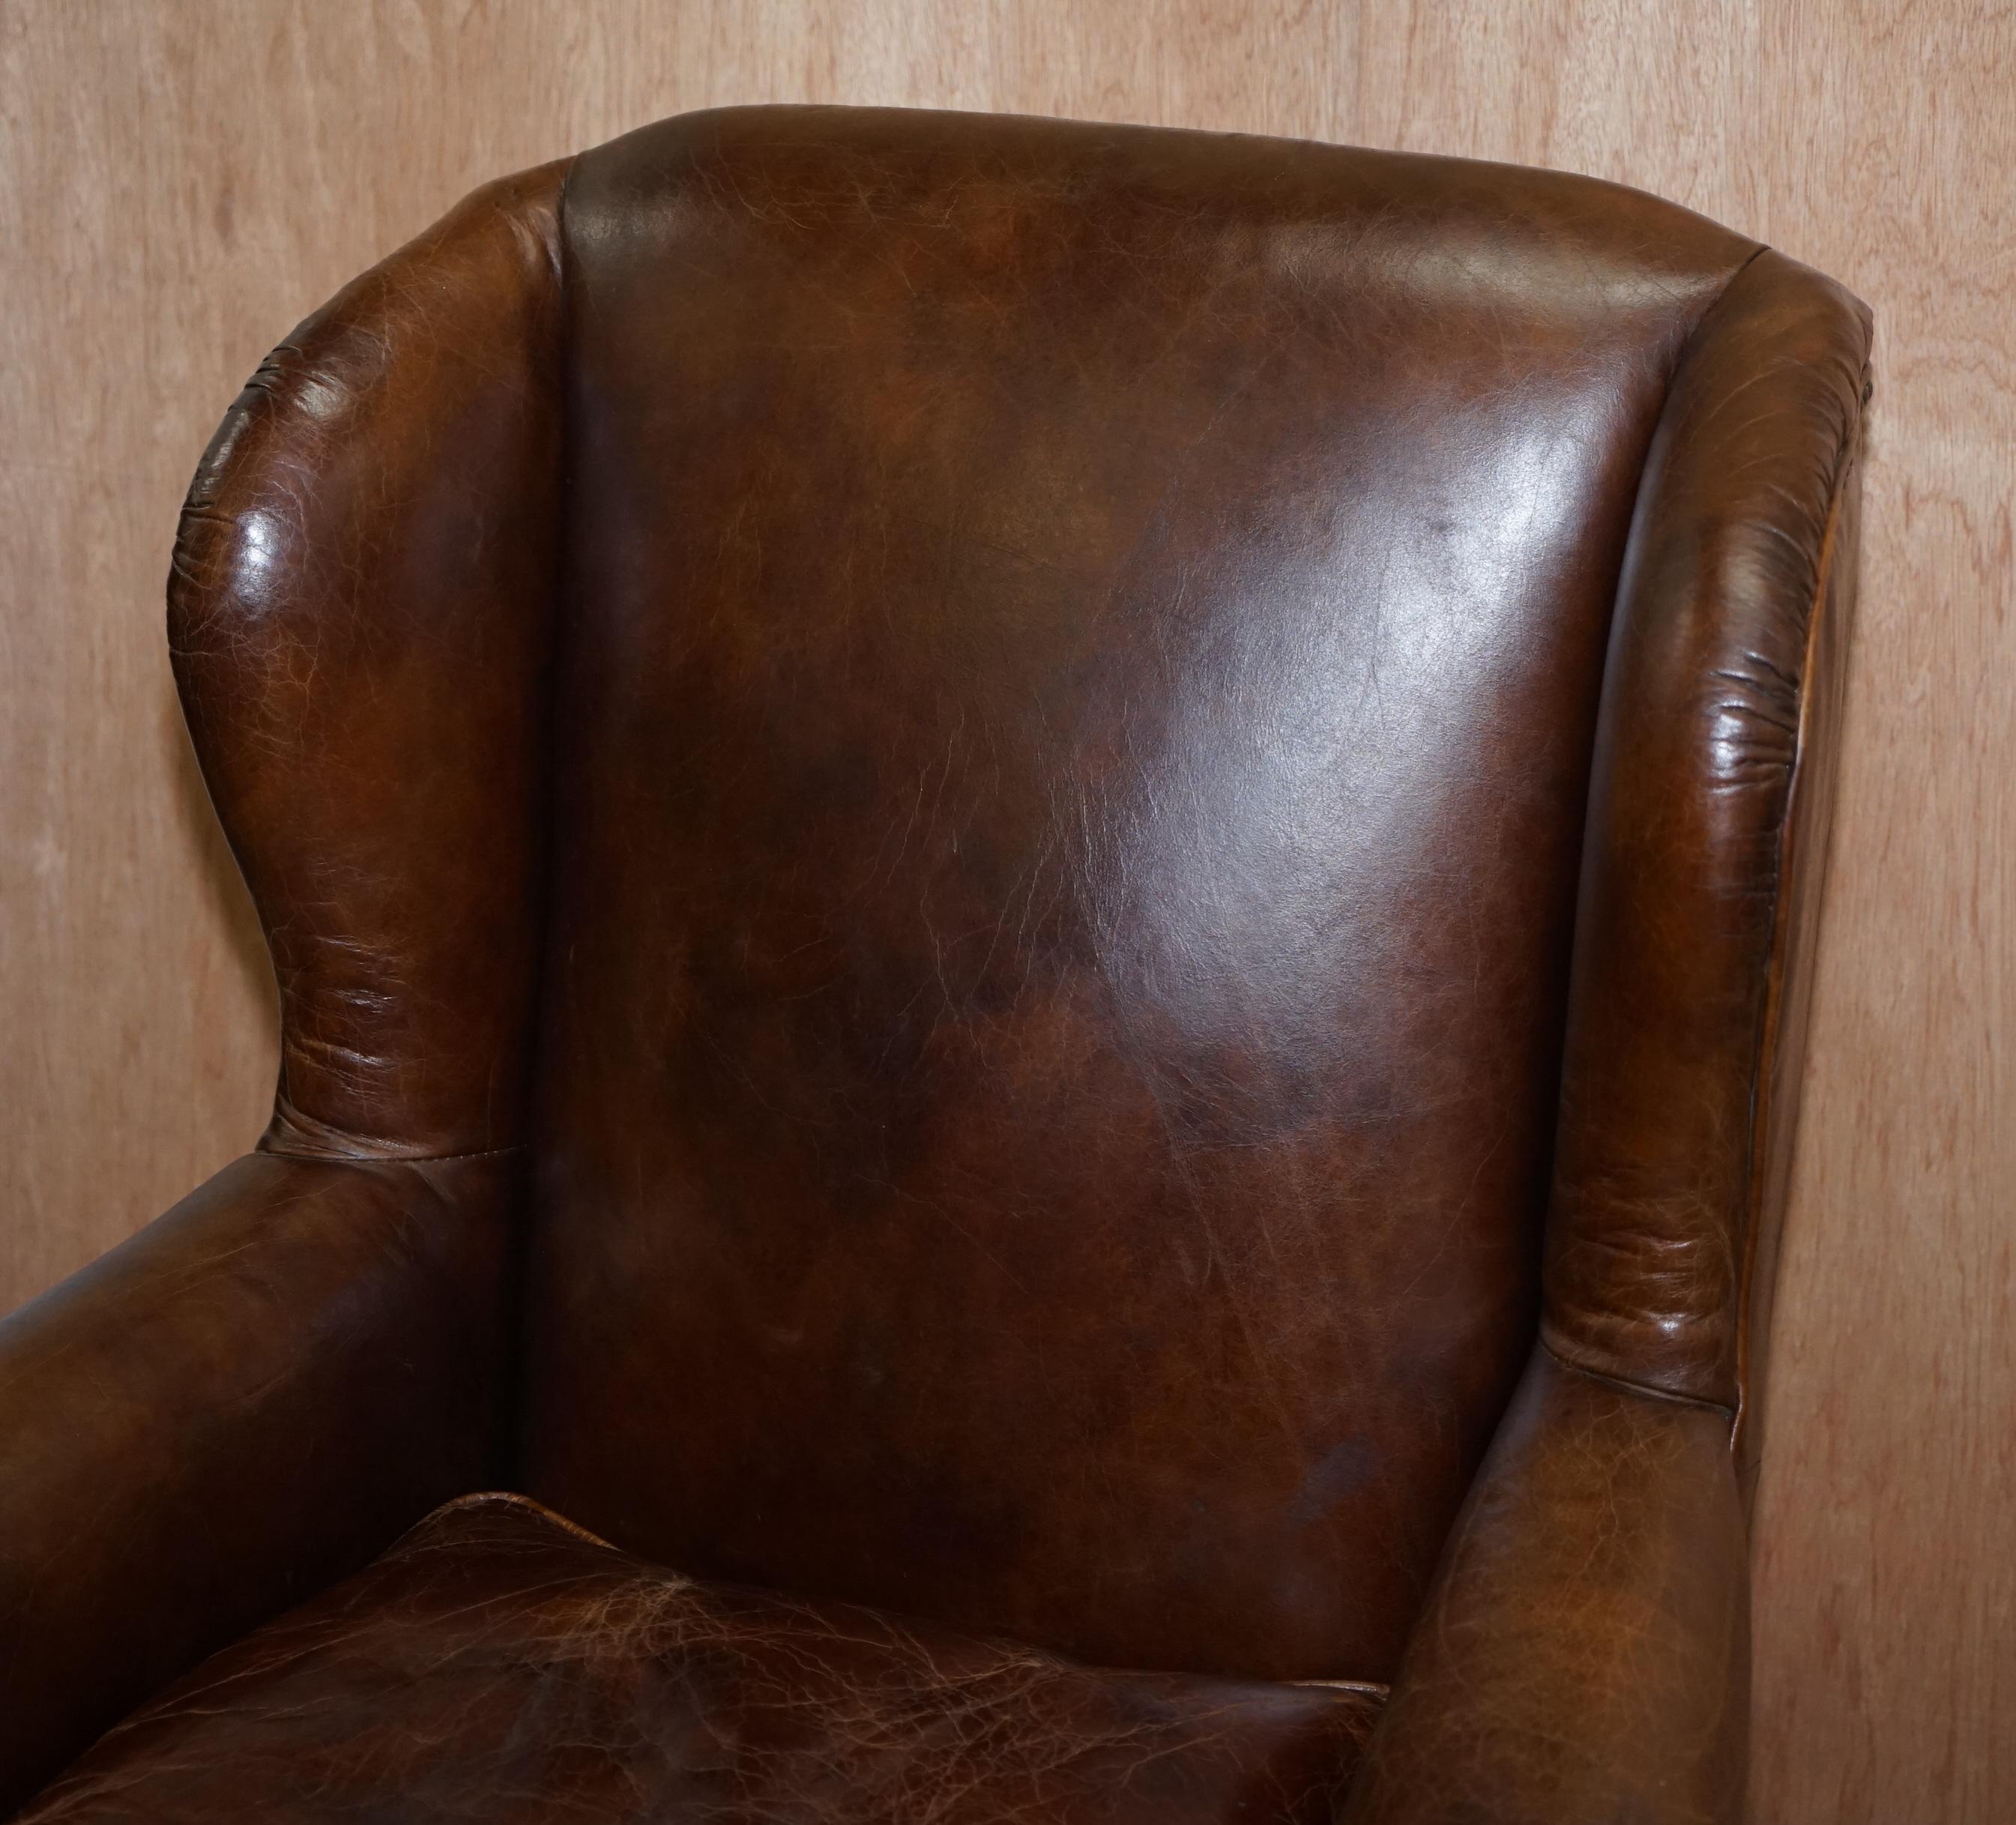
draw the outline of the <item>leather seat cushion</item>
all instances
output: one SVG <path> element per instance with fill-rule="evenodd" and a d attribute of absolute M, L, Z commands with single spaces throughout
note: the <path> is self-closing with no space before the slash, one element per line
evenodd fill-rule
<path fill-rule="evenodd" d="M 1304 1685 L 1092 1669 L 1016 1644 L 964 1636 L 853 1606 L 693 1580 L 622 1553 L 522 1496 L 486 1494 L 438 1509 L 358 1576 L 219 1653 L 105 1737 L 22 1816 L 35 1825 L 88 1820 L 510 1821 L 906 1822 L 1301 1820 L 1328 1817 L 1384 1696 L 1376 1686 Z"/>

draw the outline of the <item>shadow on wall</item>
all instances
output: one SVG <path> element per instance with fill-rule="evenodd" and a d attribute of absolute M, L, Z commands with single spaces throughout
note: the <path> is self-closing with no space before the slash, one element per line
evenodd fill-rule
<path fill-rule="evenodd" d="M 171 775 L 176 820 L 188 854 L 194 859 L 217 929 L 224 933 L 233 964 L 243 974 L 258 1010 L 261 1035 L 277 1035 L 280 1017 L 277 984 L 270 956 L 251 897 L 222 830 L 200 769 L 171 679 L 164 682 L 160 717 L 161 745 L 165 770 Z"/>

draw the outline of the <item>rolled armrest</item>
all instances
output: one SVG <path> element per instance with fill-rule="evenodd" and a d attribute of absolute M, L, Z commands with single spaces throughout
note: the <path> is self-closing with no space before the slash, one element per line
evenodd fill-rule
<path fill-rule="evenodd" d="M 356 1164 L 254 1154 L 236 1161 L 118 1249 L 0 1323 L 0 1814 L 5 1812 L 136 1703 L 205 1653 L 365 1562 L 430 1506 L 484 1480 L 499 1453 L 513 1155 Z"/>
<path fill-rule="evenodd" d="M 1745 1534 L 1730 1451 L 1728 1415 L 1706 1406 L 1644 1395 L 1564 1365 L 1543 1350 L 1532 1362 L 1462 1514 L 1342 1816 L 1348 1824 L 1668 1825 L 1741 1818 L 1749 1690 Z"/>

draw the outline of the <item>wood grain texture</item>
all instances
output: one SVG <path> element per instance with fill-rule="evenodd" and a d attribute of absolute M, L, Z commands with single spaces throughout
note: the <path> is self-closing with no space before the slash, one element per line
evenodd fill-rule
<path fill-rule="evenodd" d="M 1759 1525 L 1755 1818 L 1794 1825 L 1991 1825 L 2016 1817 L 2016 11 L 1949 0 L 1651 8 L 1622 0 L 1240 5 L 1232 0 L 833 1 L 455 0 L 0 0 L 0 532 L 13 596 L 0 626 L 0 1004 L 6 1011 L 0 1309 L 41 1289 L 121 1238 L 251 1139 L 271 1090 L 274 1009 L 257 934 L 185 754 L 162 653 L 160 590 L 181 490 L 214 420 L 267 347 L 325 295 L 479 182 L 681 109 L 734 100 L 815 99 L 1007 110 L 1280 133 L 1562 166 L 1670 195 L 1843 278 L 1877 309 L 1879 375 L 1842 796 L 1798 1164 L 1784 1260 Z"/>

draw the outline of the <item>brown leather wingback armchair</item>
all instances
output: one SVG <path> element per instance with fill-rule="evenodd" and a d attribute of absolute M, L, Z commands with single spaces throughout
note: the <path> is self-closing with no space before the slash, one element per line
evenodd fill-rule
<path fill-rule="evenodd" d="M 228 414 L 192 487 L 169 583 L 172 651 L 196 751 L 268 931 L 284 1009 L 281 1082 L 259 1150 L 0 1329 L 0 1801 L 30 1820 L 1078 1822 L 1732 1820 L 1741 1812 L 1748 1672 L 1745 1504 L 1853 588 L 1868 313 L 1830 280 L 1674 206 L 1577 176 L 1254 139 L 957 115 L 779 107 L 686 116 L 484 189 L 300 327 Z"/>

